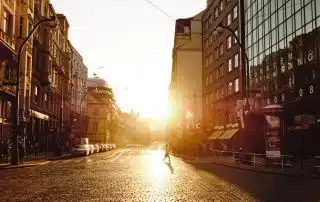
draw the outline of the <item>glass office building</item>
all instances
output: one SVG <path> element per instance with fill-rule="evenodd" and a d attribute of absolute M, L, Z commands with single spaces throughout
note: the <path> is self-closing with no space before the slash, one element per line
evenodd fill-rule
<path fill-rule="evenodd" d="M 246 49 L 249 60 L 249 88 L 262 91 L 264 106 L 275 104 L 283 106 L 284 110 L 283 118 L 283 137 L 287 153 L 294 153 L 298 150 L 308 154 L 320 153 L 310 145 L 320 143 L 319 137 L 320 129 L 319 125 L 320 119 L 319 95 L 320 73 L 320 63 L 319 59 L 320 47 L 320 0 L 245 0 L 245 27 Z"/>

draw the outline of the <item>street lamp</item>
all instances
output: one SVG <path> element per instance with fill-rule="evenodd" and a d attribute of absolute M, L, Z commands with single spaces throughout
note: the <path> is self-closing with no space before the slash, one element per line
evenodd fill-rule
<path fill-rule="evenodd" d="M 53 17 L 43 19 L 38 22 L 33 28 L 26 38 L 25 38 L 20 47 L 18 51 L 17 60 L 16 78 L 16 82 L 8 85 L 12 85 L 16 86 L 16 94 L 15 92 L 16 100 L 14 111 L 15 109 L 15 111 L 13 119 L 14 121 L 13 125 L 12 140 L 12 145 L 11 164 L 13 165 L 17 165 L 19 164 L 18 145 L 18 137 L 20 121 L 19 118 L 19 106 L 20 100 L 19 96 L 20 86 L 20 64 L 21 56 L 23 49 L 28 41 L 29 40 L 40 25 L 47 22 L 52 22 L 56 21 L 56 16 L 51 16 Z M 53 26 L 56 27 L 56 26 L 57 25 Z"/>
<path fill-rule="evenodd" d="M 248 96 L 249 86 L 249 59 L 247 54 L 246 53 L 244 44 L 242 44 L 239 38 L 235 32 L 234 30 L 233 30 L 229 27 L 223 25 L 221 21 L 216 27 L 213 33 L 214 35 L 218 35 L 223 32 L 223 29 L 228 30 L 233 36 L 236 40 L 240 47 L 242 55 L 245 57 L 246 67 L 242 67 L 242 82 L 245 84 L 243 85 L 242 86 L 242 97 L 244 98 Z"/>
<path fill-rule="evenodd" d="M 243 100 L 248 98 L 249 96 L 249 59 L 247 54 L 246 53 L 244 44 L 242 44 L 239 38 L 235 32 L 234 30 L 229 27 L 223 25 L 221 21 L 216 27 L 213 33 L 215 34 L 213 35 L 218 35 L 224 31 L 222 30 L 228 30 L 233 36 L 236 40 L 240 47 L 242 56 L 246 59 L 245 60 L 246 67 L 245 68 L 242 64 L 241 74 L 242 78 L 242 90 L 241 95 Z M 244 118 L 246 108 L 248 103 L 246 101 L 243 106 L 244 106 L 245 109 L 242 109 L 242 118 Z M 244 127 L 244 123 L 242 126 Z"/>

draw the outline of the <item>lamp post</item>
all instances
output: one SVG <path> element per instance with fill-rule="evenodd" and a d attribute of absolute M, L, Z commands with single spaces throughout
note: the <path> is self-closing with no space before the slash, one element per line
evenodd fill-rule
<path fill-rule="evenodd" d="M 236 40 L 239 45 L 241 50 L 241 54 L 243 55 L 245 59 L 246 67 L 242 67 L 242 72 L 241 70 L 242 76 L 242 80 L 243 84 L 242 86 L 242 90 L 241 95 L 242 93 L 242 98 L 244 98 L 248 97 L 249 87 L 249 59 L 247 54 L 246 53 L 244 44 L 242 44 L 239 38 L 235 32 L 234 30 L 233 30 L 229 27 L 223 25 L 221 21 L 216 27 L 214 31 L 214 35 L 217 35 L 223 31 L 223 29 L 228 30 L 233 36 Z"/>
<path fill-rule="evenodd" d="M 228 30 L 233 36 L 236 40 L 240 47 L 242 56 L 244 56 L 240 58 L 245 58 L 245 62 L 246 66 L 242 66 L 241 70 L 241 74 L 242 86 L 241 93 L 242 101 L 247 100 L 247 99 L 249 95 L 249 61 L 248 56 L 246 53 L 244 44 L 242 44 L 239 38 L 235 32 L 234 30 L 233 30 L 229 27 L 223 25 L 221 21 L 216 27 L 214 31 L 214 35 L 218 35 L 220 33 L 224 30 Z M 242 113 L 242 119 L 244 118 L 245 112 L 248 102 L 246 101 L 247 102 L 242 105 L 243 106 Z M 242 124 L 241 124 L 244 128 L 244 124 L 243 121 L 241 121 Z"/>
<path fill-rule="evenodd" d="M 56 17 L 52 16 L 51 18 L 46 18 L 41 20 L 36 24 L 28 35 L 24 40 L 21 45 L 18 51 L 17 60 L 16 78 L 16 82 L 13 83 L 8 85 L 12 85 L 16 86 L 16 94 L 15 92 L 16 100 L 14 110 L 14 115 L 13 119 L 14 121 L 13 125 L 12 138 L 12 144 L 11 165 L 15 165 L 19 164 L 18 145 L 18 137 L 20 124 L 19 115 L 19 108 L 20 100 L 19 96 L 20 90 L 20 62 L 23 49 L 28 41 L 29 40 L 40 25 L 47 22 L 52 22 L 56 21 Z"/>

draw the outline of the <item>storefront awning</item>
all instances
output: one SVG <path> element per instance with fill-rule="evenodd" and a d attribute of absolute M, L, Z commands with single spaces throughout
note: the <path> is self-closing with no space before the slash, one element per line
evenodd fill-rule
<path fill-rule="evenodd" d="M 37 118 L 40 119 L 45 120 L 49 120 L 49 116 L 33 110 L 32 109 L 31 114 L 32 116 Z"/>
<path fill-rule="evenodd" d="M 211 140 L 217 139 L 226 131 L 222 130 L 218 130 L 214 132 L 213 133 L 208 139 Z"/>
<path fill-rule="evenodd" d="M 220 139 L 228 140 L 232 138 L 238 131 L 239 129 L 237 128 L 235 129 L 229 129 L 224 132 L 219 138 Z"/>

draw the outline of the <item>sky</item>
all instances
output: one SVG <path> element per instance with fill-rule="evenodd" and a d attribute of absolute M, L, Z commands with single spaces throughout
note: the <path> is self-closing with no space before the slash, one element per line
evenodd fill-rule
<path fill-rule="evenodd" d="M 64 14 L 67 18 L 70 24 L 69 35 L 69 39 L 73 45 L 84 58 L 84 62 L 87 66 L 91 78 L 95 72 L 99 77 L 106 79 L 108 83 L 114 90 L 117 102 L 121 109 L 125 111 L 132 109 L 137 112 L 144 118 L 165 118 L 168 113 L 168 89 L 170 81 L 172 60 L 172 51 L 174 35 L 174 29 L 175 23 L 174 19 L 191 17 L 202 11 L 205 8 L 206 0 L 149 0 L 169 15 L 169 17 L 149 4 L 146 0 L 51 0 L 56 12 Z"/>

